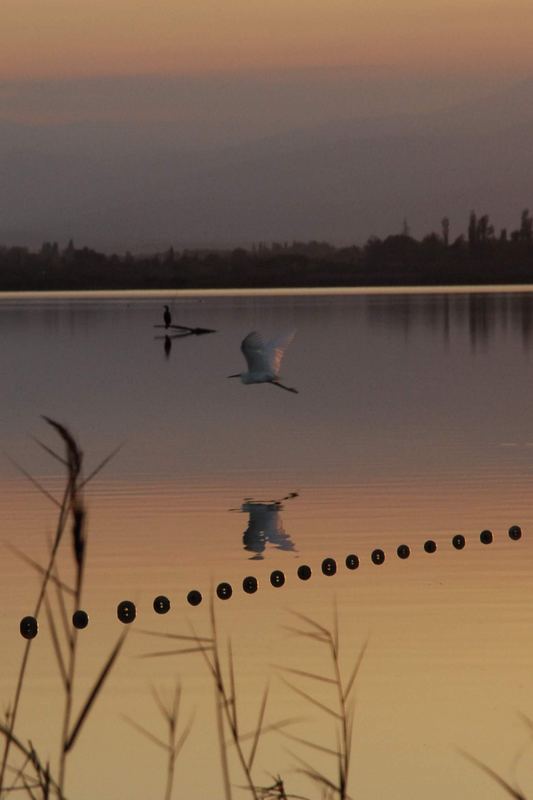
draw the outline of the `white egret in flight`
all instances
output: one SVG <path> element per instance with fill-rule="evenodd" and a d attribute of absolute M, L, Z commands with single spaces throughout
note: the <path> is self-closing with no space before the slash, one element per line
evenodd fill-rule
<path fill-rule="evenodd" d="M 247 362 L 248 371 L 228 376 L 230 378 L 240 377 L 242 384 L 261 383 L 266 382 L 283 389 L 294 393 L 298 393 L 297 389 L 286 386 L 281 383 L 279 373 L 281 363 L 285 350 L 294 337 L 294 331 L 270 341 L 265 342 L 259 333 L 254 331 L 247 335 L 241 344 L 241 350 Z"/>

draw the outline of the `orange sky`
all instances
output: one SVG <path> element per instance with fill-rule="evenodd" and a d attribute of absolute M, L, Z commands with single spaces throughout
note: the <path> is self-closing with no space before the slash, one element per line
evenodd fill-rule
<path fill-rule="evenodd" d="M 2 46 L 0 53 L 0 79 L 78 76 L 104 74 L 164 73 L 322 65 L 384 65 L 427 70 L 458 71 L 528 70 L 533 64 L 533 3 L 529 0 L 327 0 L 223 0 L 111 0 L 2 0 L 0 15 Z"/>

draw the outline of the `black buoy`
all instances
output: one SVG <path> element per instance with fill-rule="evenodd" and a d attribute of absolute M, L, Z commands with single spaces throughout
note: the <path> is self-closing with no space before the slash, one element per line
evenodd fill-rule
<path fill-rule="evenodd" d="M 327 576 L 332 576 L 336 574 L 337 568 L 336 561 L 332 558 L 328 558 L 323 559 L 321 567 L 323 574 Z"/>
<path fill-rule="evenodd" d="M 258 583 L 257 579 L 253 576 L 248 576 L 243 579 L 243 590 L 245 593 L 252 594 L 256 592 L 258 588 Z"/>
<path fill-rule="evenodd" d="M 271 585 L 276 588 L 279 588 L 283 586 L 285 582 L 285 576 L 283 572 L 279 570 L 276 570 L 271 573 L 270 578 Z"/>
<path fill-rule="evenodd" d="M 521 537 L 522 536 L 522 532 L 520 526 L 516 525 L 514 525 L 509 528 L 508 534 L 510 539 L 514 541 L 518 541 Z"/>
<path fill-rule="evenodd" d="M 348 554 L 346 558 L 345 562 L 347 569 L 354 570 L 359 567 L 359 559 L 357 555 L 353 554 Z"/>
<path fill-rule="evenodd" d="M 165 614 L 169 611 L 171 606 L 170 601 L 167 596 L 159 596 L 154 599 L 153 604 L 154 611 L 158 614 Z"/>
<path fill-rule="evenodd" d="M 136 609 L 135 604 L 131 601 L 123 601 L 117 605 L 117 616 L 120 621 L 125 624 L 130 624 L 135 620 L 136 616 Z"/>
<path fill-rule="evenodd" d="M 38 623 L 36 618 L 32 616 L 26 616 L 21 620 L 20 625 L 20 632 L 22 636 L 26 639 L 32 639 L 36 637 L 38 633 Z"/>
<path fill-rule="evenodd" d="M 231 598 L 233 591 L 230 583 L 225 582 L 221 582 L 217 587 L 216 592 L 219 599 L 224 600 Z"/>
<path fill-rule="evenodd" d="M 187 596 L 187 601 L 190 605 L 194 606 L 198 606 L 202 601 L 202 594 L 197 590 L 190 590 Z"/>
<path fill-rule="evenodd" d="M 74 612 L 72 619 L 73 624 L 76 629 L 84 629 L 88 626 L 89 622 L 89 618 L 87 613 L 82 610 L 78 610 Z"/>
<path fill-rule="evenodd" d="M 301 580 L 306 581 L 310 579 L 312 574 L 311 568 L 307 565 L 299 565 L 297 572 L 298 578 Z"/>

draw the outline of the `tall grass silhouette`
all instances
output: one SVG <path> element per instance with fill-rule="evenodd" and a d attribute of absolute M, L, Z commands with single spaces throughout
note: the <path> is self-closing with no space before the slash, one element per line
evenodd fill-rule
<path fill-rule="evenodd" d="M 253 800 L 308 800 L 304 796 L 288 793 L 285 780 L 277 772 L 269 773 L 273 783 L 267 786 L 259 784 L 254 776 L 254 770 L 261 741 L 265 734 L 275 733 L 305 748 L 321 752 L 332 759 L 334 766 L 331 776 L 316 768 L 300 755 L 291 753 L 297 764 L 295 771 L 308 777 L 324 799 L 351 800 L 348 789 L 352 749 L 352 735 L 354 720 L 354 686 L 367 648 L 364 644 L 352 665 L 347 680 L 342 677 L 337 609 L 330 629 L 311 618 L 296 612 L 290 612 L 300 622 L 300 627 L 288 627 L 289 631 L 296 636 L 309 638 L 326 649 L 329 660 L 330 671 L 321 674 L 276 665 L 287 686 L 311 707 L 334 720 L 335 726 L 333 744 L 318 743 L 288 732 L 287 728 L 303 721 L 301 717 L 290 717 L 267 724 L 265 720 L 269 689 L 265 687 L 257 710 L 255 727 L 250 731 L 243 731 L 238 711 L 238 690 L 231 639 L 222 644 L 212 597 L 209 618 L 210 630 L 208 636 L 201 636 L 192 628 L 192 634 L 162 634 L 146 631 L 142 633 L 174 640 L 182 645 L 177 649 L 145 653 L 145 658 L 185 656 L 195 653 L 201 654 L 215 690 L 215 711 L 224 794 L 226 800 L 232 800 L 235 786 L 245 788 Z M 330 687 L 333 695 L 326 703 L 314 696 L 312 692 L 287 679 L 288 674 L 304 682 L 319 682 Z M 234 751 L 239 769 L 237 775 L 232 775 L 229 754 L 230 747 Z"/>
<path fill-rule="evenodd" d="M 65 484 L 61 500 L 54 497 L 26 470 L 19 468 L 58 510 L 56 528 L 47 565 L 43 567 L 25 554 L 19 554 L 40 574 L 41 580 L 32 616 L 37 619 L 44 605 L 49 625 L 52 642 L 63 691 L 63 705 L 58 764 L 55 770 L 39 756 L 30 739 L 25 740 L 15 731 L 33 640 L 26 640 L 13 696 L 0 727 L 4 740 L 4 745 L 0 769 L 0 799 L 23 789 L 31 797 L 35 797 L 34 790 L 40 790 L 43 798 L 55 797 L 65 800 L 65 784 L 68 759 L 93 706 L 99 696 L 124 643 L 126 631 L 120 636 L 97 676 L 92 688 L 81 704 L 80 709 L 75 717 L 73 712 L 75 697 L 76 667 L 78 652 L 78 629 L 69 623 L 69 608 L 71 618 L 81 605 L 87 546 L 86 511 L 83 496 L 83 487 L 113 458 L 113 452 L 95 468 L 87 478 L 83 478 L 83 453 L 70 431 L 63 425 L 48 417 L 42 417 L 60 438 L 64 448 L 64 456 L 38 440 L 40 447 L 61 464 L 65 472 Z M 59 578 L 57 556 L 69 526 L 74 578 L 74 585 L 70 586 Z M 14 749 L 22 758 L 15 767 L 10 761 L 10 755 Z M 54 590 L 55 599 L 49 595 L 51 586 Z"/>

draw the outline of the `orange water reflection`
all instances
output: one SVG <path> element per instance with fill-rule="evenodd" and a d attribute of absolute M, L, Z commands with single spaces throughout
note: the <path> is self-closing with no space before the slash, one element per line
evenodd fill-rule
<path fill-rule="evenodd" d="M 435 483 L 420 477 L 410 489 L 404 480 L 385 487 L 378 482 L 359 488 L 322 486 L 307 503 L 287 503 L 283 512 L 284 527 L 298 543 L 298 551 L 270 550 L 264 560 L 250 562 L 242 546 L 243 516 L 229 512 L 237 493 L 230 481 L 216 492 L 198 487 L 188 490 L 172 482 L 134 487 L 100 481 L 88 493 L 90 536 L 85 604 L 91 625 L 83 632 L 77 689 L 79 700 L 88 692 L 102 662 L 122 628 L 114 613 L 119 600 L 132 599 L 139 610 L 125 649 L 75 749 L 69 771 L 69 797 L 162 797 L 164 782 L 164 754 L 125 723 L 123 715 L 132 716 L 156 734 L 163 735 L 162 722 L 151 696 L 150 686 L 169 697 L 177 677 L 184 688 L 183 720 L 194 711 L 194 728 L 178 762 L 175 797 L 222 797 L 222 787 L 210 680 L 200 655 L 139 658 L 146 653 L 174 648 L 172 641 L 144 636 L 141 631 L 190 633 L 191 622 L 201 635 L 209 633 L 207 602 L 194 609 L 185 602 L 188 589 L 199 588 L 206 598 L 220 580 L 230 581 L 235 591 L 230 601 L 215 601 L 221 641 L 232 640 L 243 729 L 254 726 L 264 685 L 271 684 L 266 723 L 289 717 L 303 718 L 289 732 L 335 748 L 333 722 L 283 684 L 279 666 L 315 672 L 331 669 L 317 642 L 294 635 L 287 629 L 299 624 L 291 614 L 294 610 L 330 626 L 337 605 L 345 674 L 365 641 L 370 643 L 358 678 L 351 793 L 374 797 L 501 797 L 501 790 L 457 753 L 460 747 L 512 778 L 511 764 L 529 737 L 516 712 L 533 713 L 532 655 L 528 643 L 533 618 L 531 577 L 533 550 L 527 534 L 533 528 L 524 479 L 518 474 L 503 482 L 489 472 L 466 485 L 450 477 Z M 61 692 L 46 620 L 42 618 L 39 637 L 35 640 L 19 726 L 52 760 L 57 757 Z M 0 636 L 4 652 L 1 689 L 4 704 L 12 687 L 24 643 L 17 631 L 19 618 L 31 610 L 38 584 L 30 569 L 9 552 L 4 555 Z M 45 532 L 53 530 L 54 510 L 18 480 L 3 485 L 7 508 L 4 538 L 42 562 L 46 555 Z M 315 797 L 320 795 L 296 769 L 296 755 L 332 771 L 327 757 L 270 732 L 261 743 L 257 759 L 256 782 L 267 786 L 270 774 L 282 774 L 289 792 Z M 297 685 L 327 703 L 330 688 L 301 678 Z M 158 617 L 151 608 L 157 594 L 167 594 L 173 605 L 168 615 Z M 325 555 L 338 559 L 338 574 L 326 578 L 319 569 Z M 258 577 L 259 592 L 246 596 L 239 587 L 248 573 Z M 523 787 L 533 786 L 527 757 L 515 769 Z M 287 583 L 277 590 L 268 583 L 271 570 L 283 569 Z M 357 571 L 347 571 L 342 562 L 348 552 L 357 552 L 361 562 Z M 506 528 L 519 521 L 525 534 L 520 542 L 510 541 Z M 309 582 L 298 581 L 295 569 L 304 562 L 314 569 Z M 387 553 L 384 565 L 372 565 L 369 553 L 378 545 Z M 451 547 L 451 535 L 464 532 L 468 545 L 460 552 Z M 481 545 L 478 532 L 488 526 L 494 531 L 494 544 Z M 400 561 L 394 551 L 403 541 L 411 547 L 411 558 Z M 150 504 L 165 504 L 155 526 L 150 525 Z M 431 536 L 439 545 L 436 554 L 424 553 L 422 543 Z M 60 568 L 67 578 L 70 542 Z M 237 764 L 232 762 L 235 784 L 243 785 Z"/>

